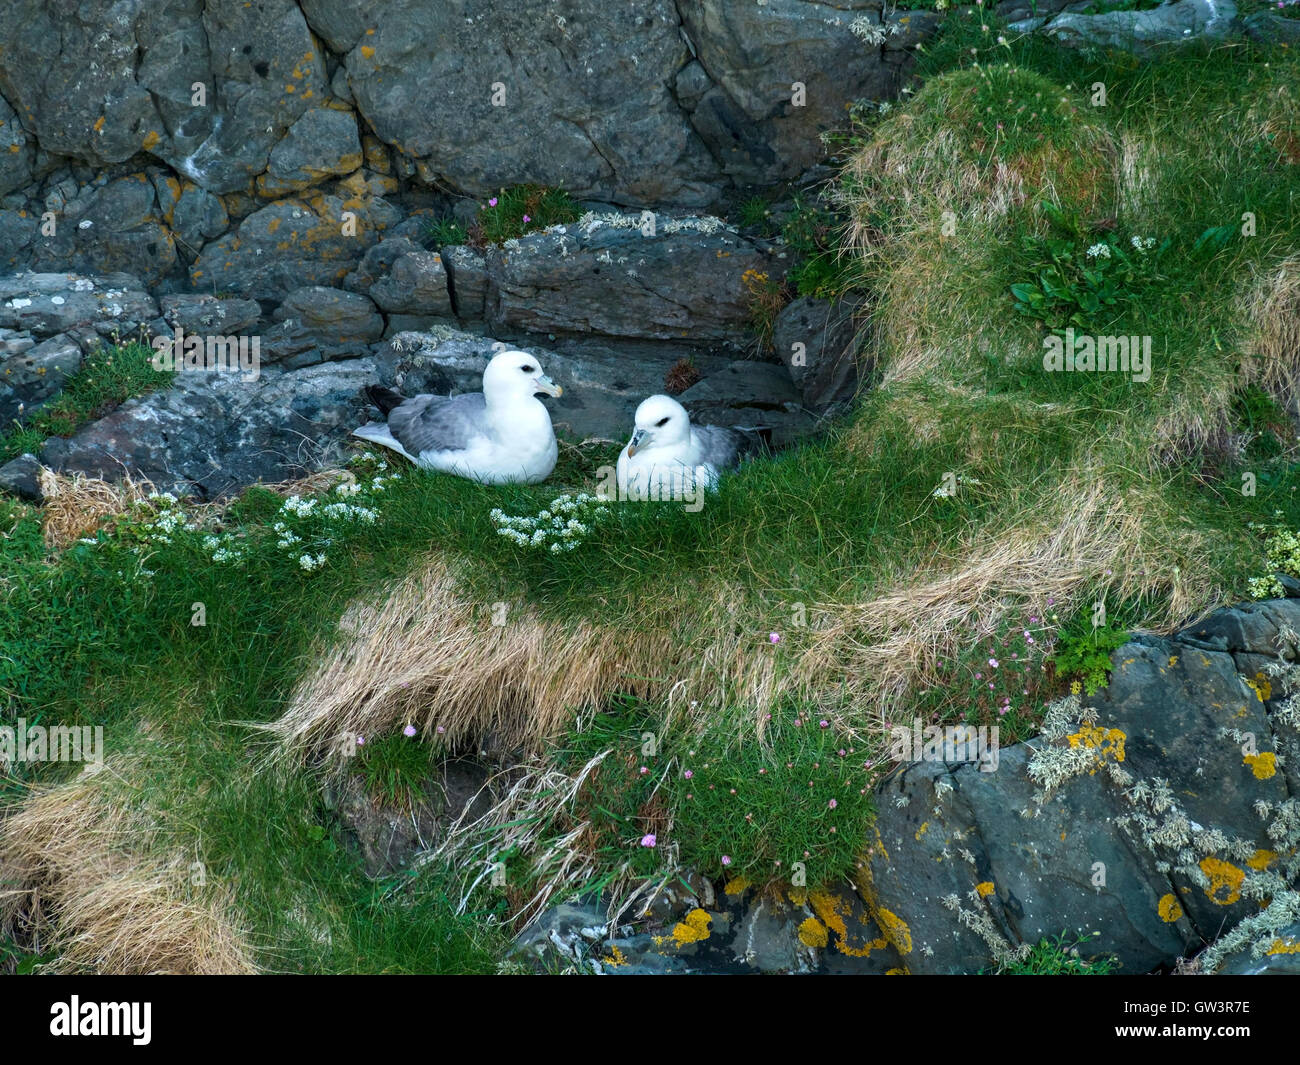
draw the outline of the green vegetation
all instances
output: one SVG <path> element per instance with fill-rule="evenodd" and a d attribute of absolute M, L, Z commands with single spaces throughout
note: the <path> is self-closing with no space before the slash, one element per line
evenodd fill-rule
<path fill-rule="evenodd" d="M 478 214 L 468 230 L 469 242 L 481 245 L 497 244 L 558 224 L 568 224 L 578 221 L 582 213 L 581 208 L 564 190 L 532 184 L 527 184 L 504 189 L 479 207 Z"/>
<path fill-rule="evenodd" d="M 460 223 L 450 216 L 444 216 L 429 222 L 425 230 L 426 239 L 429 245 L 434 248 L 467 244 L 469 240 L 469 233 Z"/>
<path fill-rule="evenodd" d="M 77 371 L 69 377 L 58 396 L 37 410 L 23 423 L 0 437 L 0 464 L 26 452 L 36 452 L 49 436 L 70 436 L 85 424 L 102 417 L 127 399 L 144 395 L 168 384 L 173 372 L 155 370 L 152 364 L 154 350 L 140 340 L 117 345 L 105 345 L 91 352 Z"/>
<path fill-rule="evenodd" d="M 1091 937 L 1078 937 L 1071 940 L 1065 932 L 1051 940 L 1045 938 L 1038 943 L 1023 961 L 1016 962 L 999 971 L 997 975 L 1110 975 L 1117 969 L 1114 960 L 1108 957 L 1084 957 L 1079 950 L 1092 938 L 1102 934 L 1097 932 Z"/>
<path fill-rule="evenodd" d="M 963 12 L 924 55 L 920 91 L 860 130 L 830 207 L 806 207 L 788 229 L 800 292 L 834 293 L 850 283 L 873 294 L 874 389 L 823 437 L 730 475 L 698 514 L 672 503 L 616 505 L 572 550 L 530 550 L 502 535 L 491 514 L 538 516 L 560 493 L 590 491 L 618 445 L 565 443 L 550 484 L 491 488 L 362 459 L 349 485 L 304 488 L 295 501 L 259 488 L 229 507 L 186 507 L 165 498 L 124 500 L 119 518 L 79 525 L 72 505 L 46 517 L 15 503 L 0 509 L 0 697 L 10 718 L 104 723 L 112 771 L 87 784 L 106 806 L 68 818 L 124 862 L 201 860 L 209 884 L 202 902 L 240 930 L 253 964 L 282 971 L 489 971 L 528 906 L 563 897 L 618 894 L 696 868 L 769 880 L 803 860 L 811 888 L 846 871 L 868 830 L 872 785 L 887 766 L 888 725 L 920 713 L 934 723 L 997 723 L 1023 739 L 1073 680 L 1093 693 L 1130 630 L 1167 628 L 1289 566 L 1300 518 L 1285 343 L 1269 331 L 1299 274 L 1300 217 L 1293 207 L 1300 83 L 1294 59 L 1239 44 L 1138 62 L 1127 56 L 1059 51 L 1035 37 L 999 44 L 1000 26 Z M 497 821 L 460 841 L 461 853 L 506 864 L 504 887 L 466 859 L 371 885 L 322 804 L 328 718 L 299 744 L 251 727 L 278 721 L 345 640 L 338 626 L 350 604 L 390 602 L 395 584 L 436 564 L 448 573 L 420 605 L 447 644 L 418 703 L 402 703 L 392 665 L 426 649 L 396 621 L 379 630 L 391 674 L 376 673 L 361 771 L 377 794 L 412 793 L 432 753 L 456 753 L 499 729 L 520 740 L 509 783 L 520 788 Z M 1043 330 L 1069 324 L 1154 339 L 1152 377 L 1043 371 Z M 562 192 L 510 189 L 481 211 L 473 238 L 490 243 L 577 215 Z M 1106 972 L 1061 939 L 1039 945 L 1025 972 Z M 35 804 L 32 785 L 68 779 L 67 767 L 33 767 L 5 780 L 0 802 Z M 459 739 L 429 744 L 399 735 L 409 704 L 435 724 L 454 715 Z M 443 670 L 481 671 L 482 683 L 442 696 Z M 71 929 L 54 947 L 68 964 L 93 966 L 78 947 Z M 132 833 L 93 833 L 108 816 L 129 817 Z M 1091 625 L 1096 598 L 1116 605 L 1110 624 Z M 1106 84 L 1109 104 L 1094 108 L 1086 86 Z M 1148 270 L 1132 238 L 1156 238 Z M 490 624 L 497 603 L 510 605 L 508 624 Z"/>

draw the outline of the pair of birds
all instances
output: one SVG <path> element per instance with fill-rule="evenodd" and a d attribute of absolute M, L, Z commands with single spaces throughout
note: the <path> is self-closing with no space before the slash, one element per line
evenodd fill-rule
<path fill-rule="evenodd" d="M 549 412 L 536 397 L 540 392 L 558 398 L 563 390 L 544 373 L 538 359 L 525 352 L 514 350 L 498 353 L 485 368 L 482 392 L 449 397 L 425 394 L 408 398 L 380 386 L 369 386 L 365 393 L 386 419 L 357 428 L 353 435 L 397 451 L 422 467 L 442 471 L 487 484 L 542 482 L 555 468 L 558 450 Z M 763 442 L 759 430 L 692 425 L 687 412 L 677 401 L 663 394 L 645 399 L 636 409 L 633 435 L 618 457 L 616 477 L 623 498 L 640 492 L 643 499 L 676 487 L 692 493 L 698 485 L 715 489 L 720 470 L 731 468 Z"/>

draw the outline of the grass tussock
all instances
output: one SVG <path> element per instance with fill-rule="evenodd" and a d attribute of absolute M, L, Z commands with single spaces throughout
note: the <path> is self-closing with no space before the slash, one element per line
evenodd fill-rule
<path fill-rule="evenodd" d="M 48 972 L 98 971 L 120 974 L 238 974 L 256 971 L 228 890 L 213 883 L 198 887 L 194 854 L 151 847 L 157 827 L 130 804 L 113 800 L 97 774 L 84 774 L 73 782 L 38 791 L 0 825 L 0 930 L 7 936 L 34 942 L 49 959 Z M 100 772 L 111 775 L 115 768 L 107 763 Z"/>
<path fill-rule="evenodd" d="M 1245 309 L 1249 332 L 1242 362 L 1242 375 L 1245 383 L 1257 385 L 1272 396 L 1279 405 L 1294 416 L 1300 416 L 1300 256 L 1291 256 L 1260 277 L 1249 295 Z"/>

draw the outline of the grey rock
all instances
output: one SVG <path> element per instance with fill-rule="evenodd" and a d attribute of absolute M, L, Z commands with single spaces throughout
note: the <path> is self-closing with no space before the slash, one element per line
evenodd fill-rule
<path fill-rule="evenodd" d="M 1251 39 L 1262 43 L 1283 42 L 1291 45 L 1300 43 L 1300 19 L 1289 18 L 1265 12 L 1258 12 L 1243 19 L 1243 27 L 1246 34 Z"/>
<path fill-rule="evenodd" d="M 745 277 L 777 271 L 772 257 L 713 218 L 657 219 L 654 236 L 644 236 L 635 215 L 587 215 L 582 222 L 527 236 L 488 251 L 485 264 L 489 280 L 486 315 L 492 327 L 562 335 L 581 333 L 698 343 L 724 340 L 738 345 L 751 339 L 751 293 Z"/>
<path fill-rule="evenodd" d="M 449 316 L 453 313 L 448 289 L 447 274 L 441 255 L 436 252 L 417 250 L 403 255 L 396 259 L 387 275 L 370 287 L 371 298 L 386 312 L 402 314 Z"/>
<path fill-rule="evenodd" d="M 726 173 L 742 184 L 764 184 L 796 177 L 827 154 L 820 134 L 844 125 L 846 105 L 856 99 L 889 99 L 897 94 L 905 68 L 902 55 L 885 47 L 892 38 L 923 39 L 938 23 L 932 12 L 902 12 L 886 25 L 877 10 L 842 10 L 810 0 L 771 0 L 763 4 L 735 4 L 722 0 L 702 0 L 682 7 L 683 24 L 699 61 L 715 83 L 694 106 L 690 120 Z M 794 101 L 793 83 L 804 85 L 803 103 Z"/>
<path fill-rule="evenodd" d="M 338 285 L 370 246 L 381 238 L 383 229 L 396 222 L 401 213 L 379 202 L 357 212 L 336 196 L 325 195 L 312 198 L 311 203 L 291 198 L 273 203 L 246 216 L 236 230 L 207 245 L 189 273 L 193 289 L 269 300 L 282 299 L 288 292 L 305 284 Z M 350 211 L 357 221 L 355 236 L 346 231 L 344 213 Z"/>
<path fill-rule="evenodd" d="M 101 325 L 127 334 L 158 315 L 158 304 L 144 289 L 139 279 L 127 274 L 111 274 L 86 277 L 68 273 L 24 273 L 0 277 L 0 328 L 20 329 L 42 338 L 68 332 L 78 326 Z"/>
<path fill-rule="evenodd" d="M 41 464 L 37 458 L 30 454 L 23 454 L 0 466 L 0 491 L 31 502 L 40 502 L 44 499 L 40 482 Z"/>
<path fill-rule="evenodd" d="M 273 316 L 277 322 L 292 322 L 301 328 L 306 335 L 318 337 L 333 345 L 364 344 L 378 340 L 383 332 L 383 321 L 370 299 L 360 294 L 323 286 L 310 286 L 290 291 Z"/>
<path fill-rule="evenodd" d="M 61 390 L 66 379 L 79 369 L 83 361 L 83 351 L 76 342 L 65 336 L 55 336 L 31 347 L 26 351 L 0 358 L 0 426 L 6 426 L 23 414 L 28 414 Z"/>
<path fill-rule="evenodd" d="M 106 182 L 101 188 L 85 187 L 63 210 L 54 235 L 34 245 L 33 266 L 45 270 L 71 270 L 88 273 L 130 272 L 137 275 L 147 284 L 155 284 L 171 273 L 177 262 L 174 240 L 162 217 L 153 183 L 143 171 Z"/>
<path fill-rule="evenodd" d="M 676 397 L 690 413 L 693 422 L 726 426 L 761 427 L 770 429 L 772 441 L 776 446 L 784 446 L 808 434 L 815 427 L 816 417 L 801 407 L 799 394 L 785 369 L 777 364 L 739 359 L 709 374 Z"/>
<path fill-rule="evenodd" d="M 229 217 L 224 205 L 219 197 L 193 184 L 187 184 L 177 201 L 172 213 L 172 223 L 175 232 L 195 254 L 206 242 L 221 235 L 229 227 Z"/>
<path fill-rule="evenodd" d="M 209 295 L 193 293 L 181 293 L 162 296 L 159 301 L 162 315 L 168 325 L 181 328 L 185 333 L 198 334 L 234 335 L 244 332 L 257 323 L 261 317 L 261 308 L 255 301 L 233 298 L 222 299 Z"/>
<path fill-rule="evenodd" d="M 1238 9 L 1232 0 L 1178 0 L 1150 10 L 1115 11 L 1098 14 L 1086 14 L 1068 11 L 1049 18 L 1035 17 L 1011 23 L 1008 28 L 1019 33 L 1039 30 L 1060 44 L 1072 47 L 1091 46 L 1124 50 L 1144 55 L 1157 47 L 1195 39 L 1222 40 L 1233 32 Z"/>
<path fill-rule="evenodd" d="M 362 166 L 363 157 L 355 116 L 349 111 L 320 107 L 306 112 L 291 127 L 270 153 L 267 170 L 258 179 L 258 189 L 263 196 L 274 197 L 301 190 L 335 176 L 348 174 Z"/>
<path fill-rule="evenodd" d="M 265 365 L 257 382 L 246 381 L 242 373 L 212 371 L 179 373 L 173 387 L 128 402 L 69 438 L 49 439 L 38 456 L 52 469 L 114 479 L 126 469 L 166 489 L 213 499 L 258 481 L 279 482 L 304 475 L 328 461 L 338 461 L 350 430 L 364 421 L 361 389 L 380 378 L 380 365 L 370 356 L 289 371 Z"/>
<path fill-rule="evenodd" d="M 1227 955 L 1216 970 L 1216 975 L 1300 975 L 1300 921 L 1285 927 L 1278 932 L 1271 943 L 1257 945 L 1261 948 L 1256 955 L 1256 944 L 1250 944 Z"/>
<path fill-rule="evenodd" d="M 858 379 L 856 351 L 861 341 L 860 325 L 855 319 L 856 305 L 843 302 L 831 302 L 802 297 L 791 302 L 777 315 L 773 335 L 773 344 L 778 355 L 786 366 L 806 408 L 819 413 L 848 404 L 857 391 Z"/>
<path fill-rule="evenodd" d="M 15 0 L 7 10 L 8 44 L 0 56 L 0 88 L 45 150 L 98 165 L 120 162 L 146 150 L 204 188 L 220 193 L 241 189 L 266 168 L 269 153 L 290 126 L 325 96 L 325 62 L 294 0 L 265 0 L 255 5 L 236 0 L 180 0 L 172 4 L 117 5 L 110 0 L 91 0 L 67 9 L 38 0 Z M 194 106 L 193 83 L 206 86 L 205 106 Z"/>
<path fill-rule="evenodd" d="M 690 59 L 672 0 L 645 0 L 634 7 L 581 2 L 560 12 L 544 0 L 523 0 L 479 16 L 461 4 L 431 6 L 416 0 L 378 0 L 367 7 L 364 30 L 347 0 L 312 0 L 306 16 L 337 47 L 344 47 L 349 86 L 359 112 L 380 138 L 401 153 L 428 184 L 448 184 L 473 196 L 489 195 L 504 184 L 531 182 L 564 187 L 577 196 L 626 203 L 708 204 L 715 198 L 716 165 L 669 91 L 674 75 Z M 493 85 L 503 86 L 505 106 L 493 107 Z"/>
<path fill-rule="evenodd" d="M 486 312 L 486 303 L 489 284 L 485 257 L 482 252 L 467 246 L 449 246 L 442 249 L 444 267 L 447 271 L 449 292 L 454 312 L 460 319 L 468 321 L 482 321 Z"/>
<path fill-rule="evenodd" d="M 35 143 L 22 125 L 16 112 L 4 98 L 0 96 L 0 197 L 30 184 L 34 177 Z"/>
<path fill-rule="evenodd" d="M 483 766 L 465 759 L 454 759 L 434 768 L 418 793 L 411 796 L 411 802 L 398 804 L 386 798 L 378 799 L 367 790 L 364 780 L 357 774 L 350 774 L 328 785 L 324 792 L 326 804 L 338 817 L 347 839 L 359 849 L 367 876 L 374 877 L 390 876 L 405 869 L 416 856 L 439 844 L 448 825 L 470 807 L 470 819 L 483 815 L 491 805 L 490 791 L 485 790 L 489 774 Z"/>

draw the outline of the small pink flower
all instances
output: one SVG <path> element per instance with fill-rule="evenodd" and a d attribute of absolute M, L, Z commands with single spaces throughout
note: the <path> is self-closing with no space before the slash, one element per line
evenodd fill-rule
<path fill-rule="evenodd" d="M 989 658 L 988 663 L 992 668 L 997 668 L 999 664 L 995 658 Z"/>
<path fill-rule="evenodd" d="M 801 726 L 802 722 L 801 718 L 795 718 L 793 724 L 797 727 Z"/>
<path fill-rule="evenodd" d="M 489 207 L 496 207 L 498 200 L 494 197 L 489 199 L 488 203 Z"/>
<path fill-rule="evenodd" d="M 760 768 L 759 773 L 761 775 L 766 775 L 768 769 L 764 768 Z"/>
<path fill-rule="evenodd" d="M 982 673 L 978 672 L 975 675 L 975 679 L 982 679 Z"/>
<path fill-rule="evenodd" d="M 693 778 L 693 771 L 688 769 L 683 774 L 684 778 L 689 780 Z"/>
<path fill-rule="evenodd" d="M 439 734 L 445 734 L 445 727 L 439 725 L 435 731 Z"/>
<path fill-rule="evenodd" d="M 522 218 L 522 222 L 526 224 L 531 222 L 531 218 L 526 213 Z"/>
<path fill-rule="evenodd" d="M 646 775 L 649 771 L 647 767 L 641 766 L 639 770 L 640 775 Z"/>
<path fill-rule="evenodd" d="M 657 842 L 657 838 L 655 834 L 647 834 L 640 840 L 640 845 L 645 848 L 654 848 Z"/>
<path fill-rule="evenodd" d="M 819 722 L 819 728 L 825 729 L 829 727 L 829 721 L 825 719 L 821 719 Z"/>
<path fill-rule="evenodd" d="M 828 801 L 828 807 L 831 809 L 835 809 L 838 804 L 836 799 L 833 798 Z"/>
<path fill-rule="evenodd" d="M 357 746 L 363 746 L 365 742 L 364 736 L 358 735 L 356 741 Z"/>
<path fill-rule="evenodd" d="M 414 737 L 417 731 L 413 725 L 408 724 L 403 730 L 403 734 L 409 738 Z"/>
<path fill-rule="evenodd" d="M 781 638 L 779 634 L 775 632 L 771 632 L 769 635 L 769 641 L 771 644 L 775 644 L 779 642 Z"/>
<path fill-rule="evenodd" d="M 732 861 L 731 857 L 727 855 L 723 855 L 721 858 L 721 863 L 725 866 L 729 866 Z"/>
<path fill-rule="evenodd" d="M 840 758 L 846 757 L 847 752 L 845 749 L 839 749 L 837 753 Z"/>

